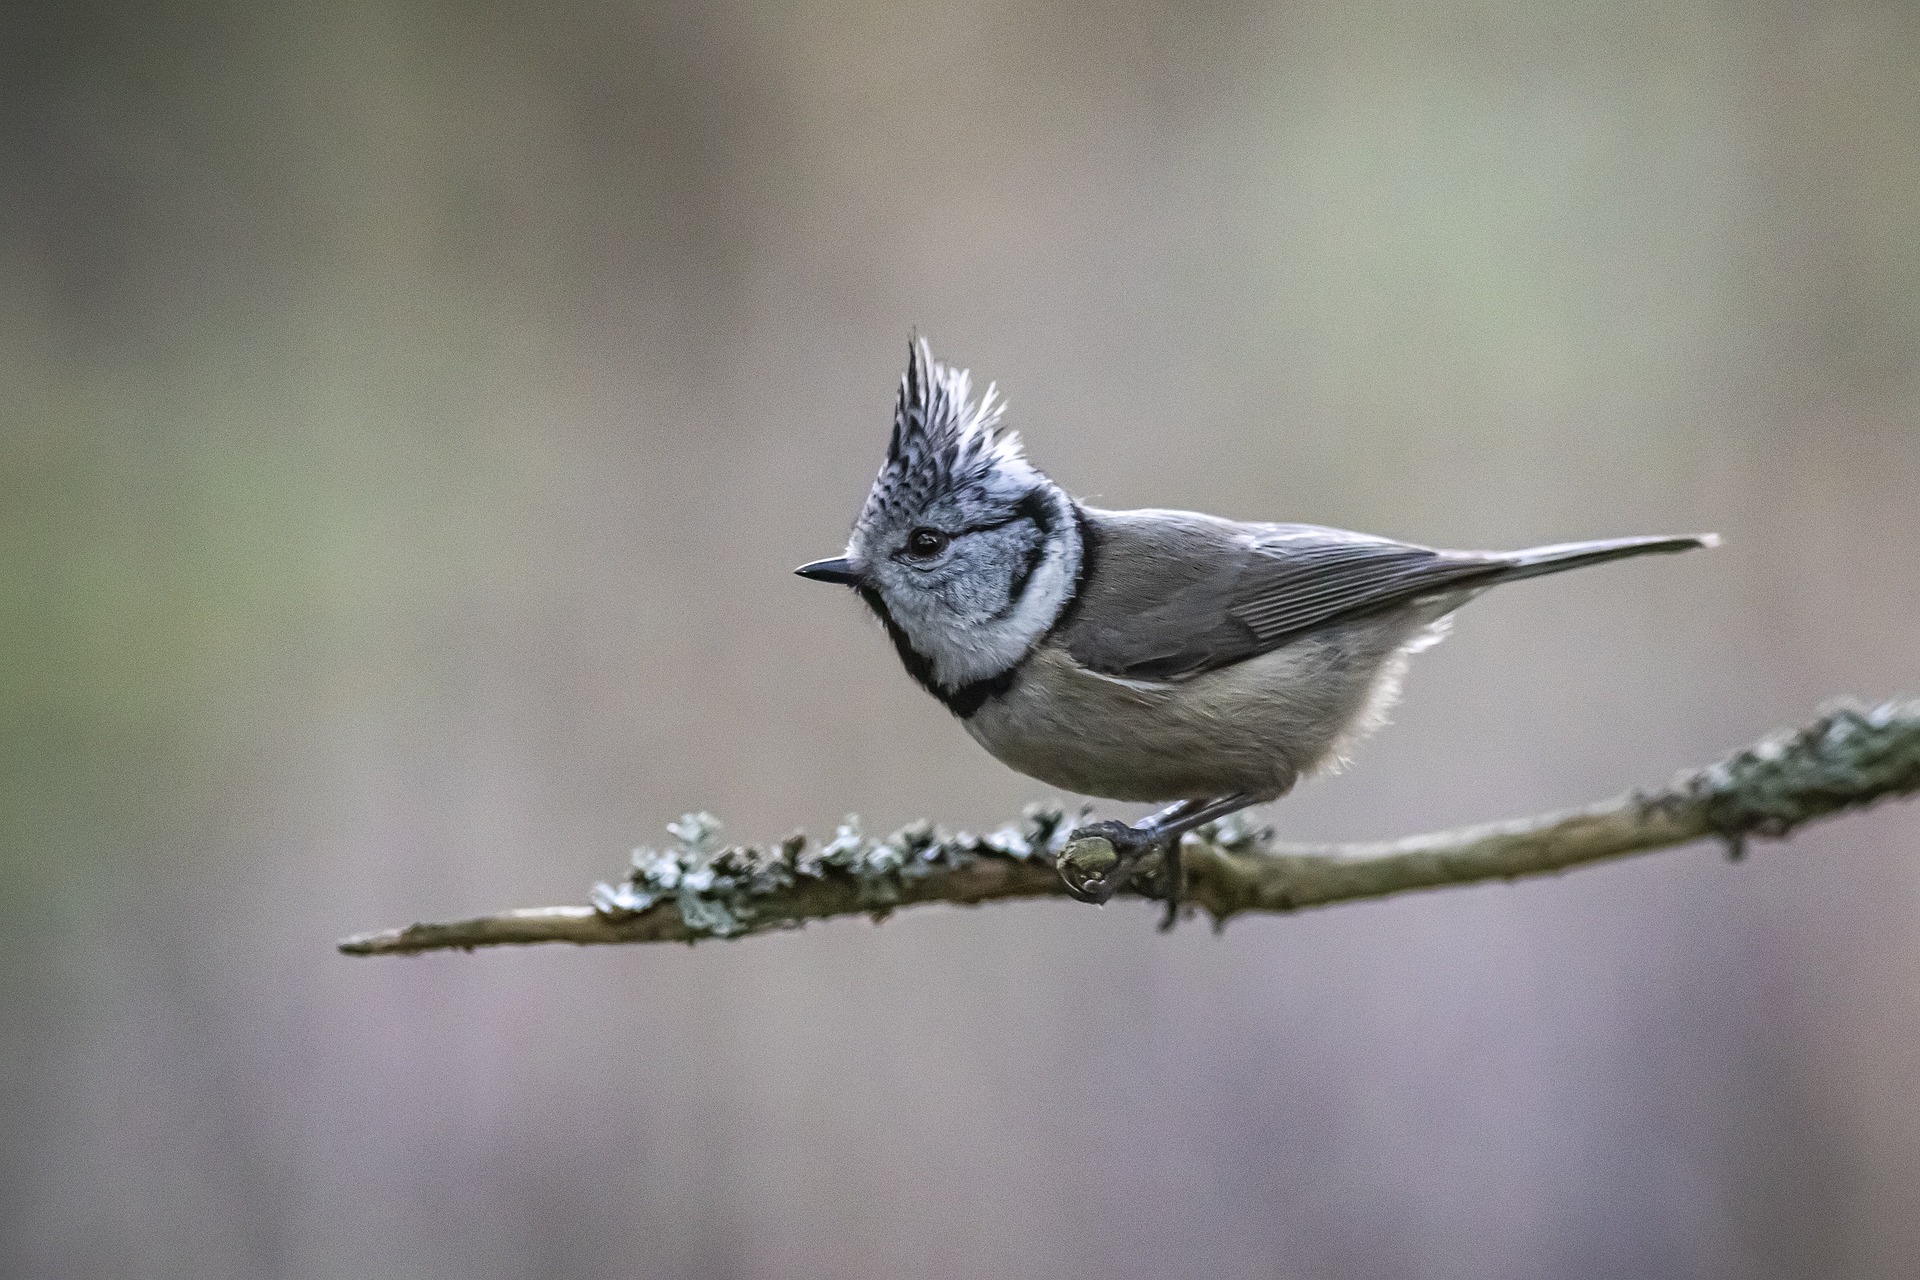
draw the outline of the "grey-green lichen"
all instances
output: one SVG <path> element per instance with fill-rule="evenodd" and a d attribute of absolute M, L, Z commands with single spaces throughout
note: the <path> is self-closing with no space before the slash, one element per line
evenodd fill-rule
<path fill-rule="evenodd" d="M 795 923 L 806 917 L 787 905 L 806 887 L 851 889 L 857 907 L 881 916 L 900 904 L 912 884 L 986 856 L 1028 861 L 1038 850 L 1043 856 L 1056 836 L 1064 838 L 1062 811 L 1033 805 L 1022 823 L 980 837 L 964 832 L 949 834 L 926 822 L 915 822 L 879 840 L 864 835 L 857 815 L 844 819 L 831 840 L 814 849 L 800 832 L 768 848 L 721 843 L 721 822 L 707 812 L 686 815 L 666 828 L 676 844 L 663 850 L 644 846 L 633 851 L 631 873 L 617 884 L 597 884 L 590 897 L 591 906 L 610 920 L 629 919 L 668 901 L 676 907 L 689 937 L 731 937 L 763 928 Z"/>
<path fill-rule="evenodd" d="M 1727 841 L 1731 855 L 1740 857 L 1748 835 L 1781 838 L 1806 821 L 1920 788 L 1920 701 L 1891 701 L 1869 708 L 1847 702 L 1832 703 L 1818 719 L 1806 726 L 1773 734 L 1758 743 L 1676 781 L 1670 792 L 1674 802 L 1700 804 L 1707 827 Z"/>
<path fill-rule="evenodd" d="M 952 886 L 957 875 L 994 860 L 1051 872 L 1073 828 L 1089 818 L 1087 809 L 1070 816 L 1061 807 L 1039 804 L 1027 806 L 1020 822 L 980 835 L 965 831 L 950 832 L 921 820 L 878 839 L 864 835 L 857 815 L 842 820 L 832 839 L 814 849 L 801 832 L 767 848 L 723 843 L 721 822 L 708 812 L 689 814 L 666 827 L 675 844 L 663 849 L 644 847 L 633 850 L 631 872 L 620 882 L 596 884 L 588 901 L 608 921 L 626 921 L 668 903 L 677 911 L 688 939 L 728 938 L 768 928 L 791 927 L 817 915 L 820 897 L 850 898 L 849 907 L 881 918 L 902 904 L 923 899 L 922 888 Z M 1221 848 L 1245 850 L 1271 835 L 1271 831 L 1235 817 L 1201 830 L 1198 837 Z"/>

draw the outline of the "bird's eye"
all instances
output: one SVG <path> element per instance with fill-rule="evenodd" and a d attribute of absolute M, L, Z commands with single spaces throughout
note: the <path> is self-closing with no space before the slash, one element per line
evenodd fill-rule
<path fill-rule="evenodd" d="M 908 554 L 917 559 L 929 559 L 939 554 L 948 544 L 950 540 L 947 534 L 935 529 L 923 527 L 911 530 L 905 543 Z"/>

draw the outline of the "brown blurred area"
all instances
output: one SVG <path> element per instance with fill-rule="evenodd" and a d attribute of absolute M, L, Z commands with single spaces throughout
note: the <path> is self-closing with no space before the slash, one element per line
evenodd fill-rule
<path fill-rule="evenodd" d="M 1907 3 L 1568 5 L 1537 0 L 1169 5 L 34 4 L 0 16 L 0 1013 L 0 1272 L 26 1277 L 1623 1277 L 1911 1277 L 1920 1266 L 1920 806 L 1887 806 L 1728 863 L 1707 847 L 1541 881 L 1155 935 L 1149 906 L 931 909 L 734 944 L 346 960 L 331 945 L 347 931 L 574 900 L 684 810 L 710 808 L 743 840 L 834 822 L 997 824 L 1046 791 L 998 766 L 908 681 L 856 601 L 788 572 L 837 551 L 880 457 L 909 328 L 1005 390 L 1037 462 L 1084 497 L 1346 525 L 1442 545 L 1504 547 L 1601 535 L 1719 530 L 1725 548 L 1516 587 L 1475 604 L 1415 671 L 1397 720 L 1342 777 L 1306 785 L 1267 818 L 1295 838 L 1379 837 L 1591 800 L 1704 761 L 1835 696 L 1920 689 L 1920 10 Z"/>

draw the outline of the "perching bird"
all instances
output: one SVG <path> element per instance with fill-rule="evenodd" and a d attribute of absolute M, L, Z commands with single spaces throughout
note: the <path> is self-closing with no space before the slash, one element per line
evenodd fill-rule
<path fill-rule="evenodd" d="M 1084 900 L 1104 902 L 1153 848 L 1165 845 L 1167 901 L 1177 903 L 1179 836 L 1200 824 L 1284 795 L 1301 776 L 1336 765 L 1359 740 L 1383 724 L 1411 655 L 1442 638 L 1451 612 L 1490 586 L 1626 557 L 1714 545 L 1713 535 L 1629 538 L 1562 544 L 1509 553 L 1445 551 L 1313 525 L 1242 522 L 1177 510 L 1106 511 L 1081 504 L 1027 462 L 991 385 L 973 402 L 968 371 L 937 364 L 924 339 L 911 344 L 887 455 L 842 556 L 802 566 L 801 577 L 853 586 L 883 623 L 909 674 L 956 716 L 975 739 L 1004 764 L 1063 790 L 1116 800 L 1174 803 L 1135 826 L 1105 821 L 1073 834 L 1105 836 L 1122 856 L 1110 868 L 1068 875 L 1068 888 Z"/>

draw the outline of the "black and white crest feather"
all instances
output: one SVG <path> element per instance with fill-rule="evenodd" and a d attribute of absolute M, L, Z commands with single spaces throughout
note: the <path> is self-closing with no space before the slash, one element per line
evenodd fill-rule
<path fill-rule="evenodd" d="M 988 497 L 1031 485 L 1038 477 L 1023 456 L 1018 434 L 1002 424 L 1006 406 L 991 383 L 976 403 L 972 398 L 970 372 L 935 361 L 925 338 L 910 341 L 908 367 L 900 382 L 887 458 L 872 494 L 871 516 L 881 516 L 898 508 L 923 506 L 934 494 L 958 495 L 972 489 Z"/>

